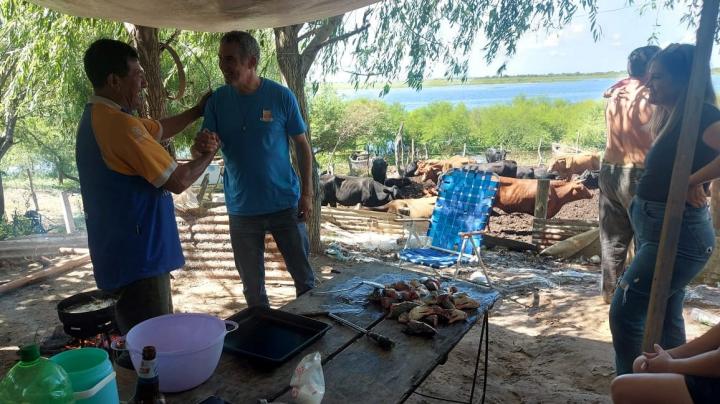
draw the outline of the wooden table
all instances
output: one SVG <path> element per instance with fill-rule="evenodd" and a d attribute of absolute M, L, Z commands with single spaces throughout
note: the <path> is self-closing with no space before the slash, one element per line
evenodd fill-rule
<path fill-rule="evenodd" d="M 384 319 L 382 309 L 365 298 L 373 289 L 369 286 L 363 286 L 352 291 L 318 295 L 312 292 L 334 291 L 357 285 L 362 279 L 386 283 L 402 279 L 416 279 L 426 275 L 392 266 L 381 264 L 367 264 L 348 269 L 323 285 L 284 306 L 282 310 L 299 314 L 330 310 L 359 325 L 389 337 L 397 343 L 391 351 L 384 351 L 368 338 L 323 316 L 314 318 L 332 324 L 332 328 L 320 339 L 282 365 L 274 369 L 261 368 L 244 358 L 224 352 L 216 371 L 208 381 L 190 391 L 165 395 L 168 403 L 198 403 L 212 394 L 234 404 L 255 403 L 260 399 L 290 402 L 289 384 L 294 368 L 303 356 L 316 351 L 321 352 L 326 388 L 323 403 L 377 402 L 390 403 L 405 401 L 437 365 L 444 362 L 448 354 L 500 296 L 495 292 L 464 281 L 453 282 L 461 290 L 484 304 L 479 310 L 470 311 L 466 322 L 438 326 L 438 334 L 433 339 L 402 334 L 403 325 L 394 320 Z M 121 400 L 126 400 L 133 394 L 135 381 L 133 372 L 118 368 L 118 383 Z"/>

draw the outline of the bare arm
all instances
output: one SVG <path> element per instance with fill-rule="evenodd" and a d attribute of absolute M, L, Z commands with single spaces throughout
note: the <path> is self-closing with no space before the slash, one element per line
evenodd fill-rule
<path fill-rule="evenodd" d="M 720 349 L 716 349 L 711 351 L 696 355 L 691 357 L 680 359 L 675 359 L 671 361 L 669 369 L 671 373 L 708 377 L 720 377 Z"/>
<path fill-rule="evenodd" d="M 163 128 L 163 132 L 161 140 L 165 140 L 171 138 L 180 132 L 197 119 L 203 116 L 205 105 L 212 92 L 206 92 L 201 98 L 197 105 L 194 106 L 175 116 L 160 119 Z"/>
<path fill-rule="evenodd" d="M 199 178 L 213 159 L 219 147 L 219 140 L 214 133 L 208 132 L 200 136 L 196 137 L 195 143 L 191 149 L 196 150 L 193 156 L 193 160 L 188 163 L 178 166 L 163 186 L 166 189 L 177 194 L 181 193 Z M 196 152 L 199 148 L 203 152 Z"/>
<path fill-rule="evenodd" d="M 720 156 L 714 159 L 709 163 L 691 175 L 689 181 L 690 186 L 702 184 L 713 180 L 720 177 Z M 720 151 L 720 122 L 716 122 L 709 126 L 703 133 L 703 141 L 710 147 L 717 151 Z"/>
<path fill-rule="evenodd" d="M 312 210 L 314 193 L 312 171 L 312 150 L 305 134 L 292 137 L 295 147 L 300 173 L 302 187 L 301 196 L 298 205 L 298 211 L 299 217 L 303 220 L 307 219 Z"/>
<path fill-rule="evenodd" d="M 163 131 L 161 140 L 166 140 L 173 137 L 190 124 L 202 116 L 202 111 L 198 105 L 194 106 L 177 115 L 171 117 L 160 119 Z"/>
<path fill-rule="evenodd" d="M 306 136 L 304 135 L 299 135 L 292 138 L 295 145 L 295 149 L 298 160 L 302 185 L 302 194 L 313 196 L 312 171 L 312 153 L 309 142 L 307 140 Z"/>
<path fill-rule="evenodd" d="M 718 349 L 720 346 L 720 324 L 718 324 L 701 336 L 695 339 L 675 348 L 667 350 L 672 357 L 676 359 L 680 359 L 687 358 Z"/>

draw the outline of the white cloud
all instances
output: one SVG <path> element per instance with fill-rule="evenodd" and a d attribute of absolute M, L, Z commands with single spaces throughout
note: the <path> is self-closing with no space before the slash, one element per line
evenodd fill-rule
<path fill-rule="evenodd" d="M 691 31 L 687 31 L 680 40 L 681 43 L 695 43 L 696 41 L 696 36 L 695 32 Z"/>
<path fill-rule="evenodd" d="M 580 23 L 572 23 L 567 29 L 568 31 L 573 33 L 576 34 L 582 33 L 586 31 L 586 28 L 584 24 Z"/>
<path fill-rule="evenodd" d="M 518 49 L 521 50 L 540 49 L 555 48 L 560 45 L 560 35 L 556 34 L 551 34 L 544 36 L 540 34 L 537 34 L 533 36 L 528 36 L 520 40 L 518 44 Z"/>
<path fill-rule="evenodd" d="M 611 35 L 611 39 L 614 41 L 616 41 L 620 40 L 621 36 L 621 34 L 619 33 L 614 33 Z"/>

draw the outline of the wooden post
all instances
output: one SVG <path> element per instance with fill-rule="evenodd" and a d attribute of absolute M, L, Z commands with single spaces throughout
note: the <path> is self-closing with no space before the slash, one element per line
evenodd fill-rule
<path fill-rule="evenodd" d="M 542 142 L 542 137 L 539 141 L 538 148 L 538 161 L 537 165 L 538 167 L 541 166 L 542 162 L 541 148 Z"/>
<path fill-rule="evenodd" d="M 466 145 L 464 142 L 463 146 L 463 150 L 462 155 L 463 157 L 466 156 Z"/>
<path fill-rule="evenodd" d="M 415 138 L 411 139 L 411 147 L 410 162 L 413 162 L 415 159 L 415 144 L 414 139 Z"/>
<path fill-rule="evenodd" d="M 74 220 L 70 203 L 69 198 L 68 192 L 62 190 L 60 199 L 64 222 L 67 234 L 71 234 L 75 232 L 76 229 L 74 224 Z"/>
<path fill-rule="evenodd" d="M 29 180 L 29 184 L 32 198 L 34 203 L 36 213 L 37 212 L 39 212 L 39 206 L 37 196 L 34 190 L 33 180 L 32 175 L 31 169 L 27 169 L 28 176 Z"/>
<path fill-rule="evenodd" d="M 681 135 L 678 142 L 665 212 L 652 285 L 642 350 L 652 352 L 653 343 L 660 343 L 672 276 L 688 187 L 688 182 L 697 140 L 708 71 L 718 15 L 718 0 L 704 0 L 697 36 L 697 41 L 681 126 Z"/>
<path fill-rule="evenodd" d="M 534 216 L 540 219 L 547 219 L 547 210 L 550 179 L 537 179 L 537 187 L 535 203 Z"/>
<path fill-rule="evenodd" d="M 397 171 L 400 175 L 404 175 L 404 166 L 402 163 L 402 158 L 401 154 L 403 145 L 402 144 L 402 133 L 404 125 L 404 122 L 401 123 L 395 138 L 395 162 Z"/>
<path fill-rule="evenodd" d="M 198 207 L 202 208 L 203 204 L 202 202 L 205 196 L 206 191 L 209 184 L 209 178 L 210 174 L 206 172 L 201 182 L 199 190 L 197 195 Z"/>
<path fill-rule="evenodd" d="M 429 155 L 427 145 L 426 143 L 424 146 L 425 159 L 427 159 L 425 160 L 429 159 Z"/>

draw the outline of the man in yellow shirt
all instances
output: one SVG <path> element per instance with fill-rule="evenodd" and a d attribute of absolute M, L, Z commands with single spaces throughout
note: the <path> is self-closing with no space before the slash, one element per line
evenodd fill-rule
<path fill-rule="evenodd" d="M 195 106 L 178 115 L 160 120 L 139 118 L 132 114 L 141 106 L 140 93 L 147 83 L 135 49 L 125 43 L 109 39 L 100 39 L 90 46 L 84 56 L 85 71 L 93 87 L 94 93 L 85 108 L 77 133 L 76 158 L 86 219 L 89 246 L 97 287 L 117 295 L 116 320 L 120 333 L 125 334 L 136 324 L 146 319 L 173 312 L 170 290 L 170 272 L 183 266 L 184 261 L 175 220 L 174 207 L 170 192 L 181 193 L 199 177 L 212 160 L 219 146 L 215 135 L 207 132 L 197 138 L 195 148 L 202 153 L 190 163 L 179 165 L 158 142 L 172 137 L 202 115 L 208 94 Z"/>

